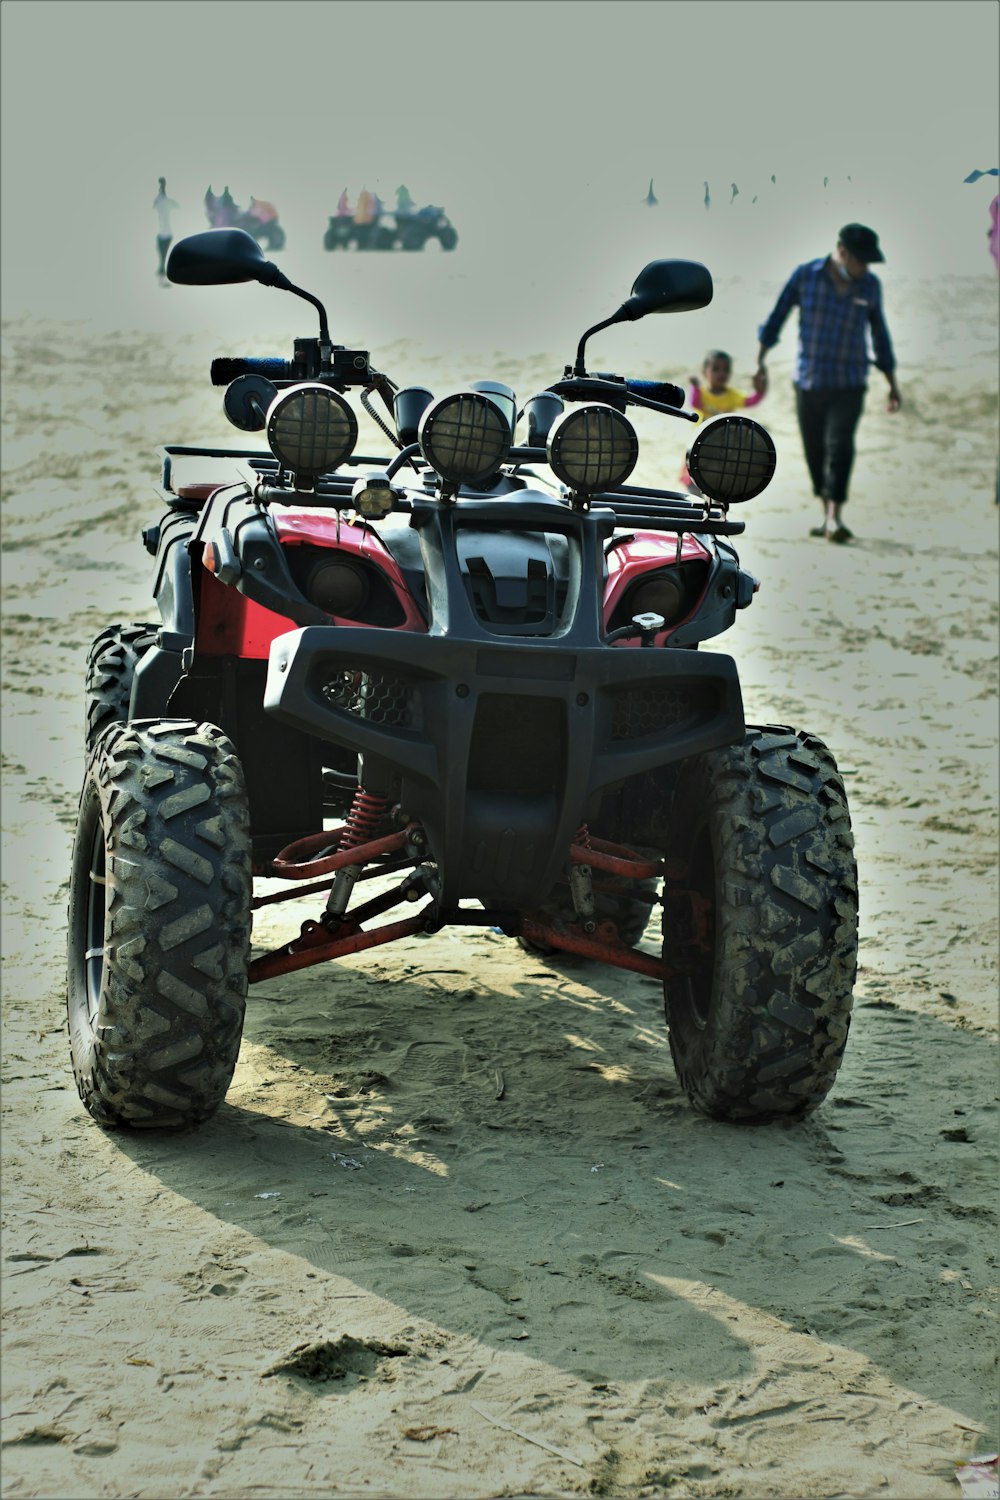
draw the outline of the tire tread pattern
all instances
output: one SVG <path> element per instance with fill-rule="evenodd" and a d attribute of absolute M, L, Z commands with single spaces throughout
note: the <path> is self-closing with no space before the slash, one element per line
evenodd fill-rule
<path fill-rule="evenodd" d="M 143 655 L 155 642 L 159 627 L 153 623 L 114 624 L 100 633 L 91 644 L 87 660 L 85 684 L 85 712 L 86 746 L 88 753 L 93 749 L 104 730 L 114 723 L 122 723 L 127 720 L 134 672 Z"/>
<path fill-rule="evenodd" d="M 68 1006 L 73 1069 L 80 1097 L 101 1124 L 175 1128 L 201 1123 L 219 1106 L 230 1083 L 239 1052 L 245 1008 L 250 941 L 251 864 L 249 822 L 242 770 L 231 742 L 216 726 L 188 721 L 137 721 L 105 730 L 92 754 L 85 775 L 70 891 Z M 102 835 L 106 851 L 105 948 L 97 1013 L 90 1017 L 85 966 L 91 850 Z"/>
<path fill-rule="evenodd" d="M 804 1116 L 828 1094 L 843 1058 L 849 1028 L 857 961 L 858 884 L 847 800 L 833 755 L 822 741 L 807 733 L 749 727 L 744 742 L 686 762 L 677 790 L 678 823 L 688 843 L 697 820 L 712 836 L 715 871 L 715 955 L 706 1015 L 701 1026 L 694 1022 L 684 976 L 666 981 L 665 994 L 671 1049 L 680 1081 L 697 1109 L 718 1119 L 755 1121 Z M 695 957 L 674 946 L 666 929 L 663 950 L 666 962 Z"/>

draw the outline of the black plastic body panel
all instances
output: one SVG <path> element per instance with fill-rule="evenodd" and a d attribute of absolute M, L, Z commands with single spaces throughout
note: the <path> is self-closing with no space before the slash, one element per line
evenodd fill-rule
<path fill-rule="evenodd" d="M 323 765 L 345 759 L 328 753 L 319 739 L 272 718 L 262 711 L 267 662 L 227 656 L 199 660 L 175 687 L 168 705 L 168 717 L 189 717 L 214 723 L 228 735 L 238 752 L 246 780 L 255 860 L 270 858 L 290 841 L 323 827 Z M 352 757 L 345 762 L 353 768 L 357 761 Z"/>
<path fill-rule="evenodd" d="M 334 764 L 353 771 L 356 758 L 323 745 L 318 739 L 265 715 L 262 704 L 267 662 L 230 656 L 196 657 L 197 582 L 192 570 L 206 526 L 217 525 L 235 505 L 239 514 L 260 523 L 260 517 L 241 488 L 218 493 L 200 512 L 172 508 L 161 519 L 154 575 L 154 591 L 162 623 L 157 644 L 143 656 L 134 675 L 129 719 L 191 718 L 216 724 L 234 741 L 246 777 L 255 859 L 266 859 L 292 840 L 323 826 L 323 764 Z M 283 563 L 280 545 L 274 537 L 277 565 L 270 559 L 259 593 L 270 608 L 279 597 L 272 580 Z M 327 618 L 302 598 L 307 619 Z M 281 601 L 282 613 L 292 615 L 292 605 Z M 257 538 L 269 549 L 270 538 Z"/>
<path fill-rule="evenodd" d="M 743 738 L 745 720 L 735 663 L 727 656 L 678 650 L 617 648 L 604 643 L 602 615 L 603 544 L 615 526 L 608 513 L 580 513 L 530 494 L 522 500 L 468 502 L 461 507 L 415 506 L 413 522 L 420 535 L 431 615 L 428 635 L 342 627 L 305 628 L 277 638 L 273 644 L 263 706 L 282 721 L 363 754 L 366 786 L 401 800 L 408 814 L 423 822 L 439 871 L 443 906 L 474 897 L 497 907 L 516 907 L 542 900 L 556 880 L 580 823 L 596 811 L 606 789 L 686 757 Z M 476 530 L 537 530 L 563 535 L 567 543 L 567 598 L 560 622 L 546 637 L 502 636 L 478 618 L 465 583 L 458 534 L 466 524 Z"/>

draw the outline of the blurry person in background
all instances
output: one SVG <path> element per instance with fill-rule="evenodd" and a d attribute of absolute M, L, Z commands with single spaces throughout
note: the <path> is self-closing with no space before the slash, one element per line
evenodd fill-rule
<path fill-rule="evenodd" d="M 355 236 L 358 249 L 367 249 L 373 237 L 376 221 L 376 197 L 364 186 L 358 196 L 354 214 Z"/>
<path fill-rule="evenodd" d="M 166 194 L 166 178 L 158 178 L 159 190 L 152 206 L 158 215 L 157 247 L 159 260 L 158 275 L 161 281 L 165 283 L 166 275 L 166 256 L 172 241 L 171 212 L 178 208 L 178 204 Z"/>
<path fill-rule="evenodd" d="M 373 195 L 364 186 L 359 194 L 354 214 L 354 222 L 359 225 L 366 225 L 371 223 L 375 216 L 375 201 Z"/>
<path fill-rule="evenodd" d="M 987 232 L 990 251 L 998 274 L 1000 274 L 1000 195 L 996 195 L 990 204 L 991 226 Z"/>
<path fill-rule="evenodd" d="M 770 314 L 759 330 L 758 376 L 766 378 L 765 355 L 777 343 L 782 328 L 793 307 L 799 308 L 798 344 L 793 379 L 799 425 L 813 489 L 823 509 L 823 520 L 810 534 L 843 544 L 854 537 L 842 518 L 855 451 L 854 435 L 863 407 L 869 369 L 868 338 L 870 332 L 875 364 L 888 381 L 887 411 L 897 412 L 902 401 L 895 377 L 895 358 L 882 307 L 881 285 L 868 266 L 885 260 L 874 230 L 854 222 L 841 228 L 834 253 L 796 267 Z"/>
<path fill-rule="evenodd" d="M 748 394 L 729 385 L 732 375 L 732 358 L 726 351 L 715 349 L 706 353 L 700 376 L 692 375 L 689 379 L 688 405 L 699 414 L 699 420 L 754 407 L 763 399 L 767 388 L 766 375 L 759 370 L 752 378 L 753 391 Z M 700 491 L 692 479 L 685 463 L 680 473 L 680 481 L 692 494 L 701 495 Z"/>

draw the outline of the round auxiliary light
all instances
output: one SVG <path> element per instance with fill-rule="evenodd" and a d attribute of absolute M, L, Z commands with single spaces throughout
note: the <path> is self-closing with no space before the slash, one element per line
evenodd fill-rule
<path fill-rule="evenodd" d="M 624 482 L 635 466 L 638 456 L 638 441 L 634 428 L 627 418 L 612 407 L 600 403 L 573 408 L 556 417 L 549 430 L 546 446 L 549 463 L 554 473 L 572 490 L 588 493 L 617 486 Z"/>
<path fill-rule="evenodd" d="M 357 421 L 351 407 L 340 393 L 327 386 L 313 383 L 302 383 L 280 391 L 268 408 L 266 430 L 267 440 L 274 455 L 299 478 L 313 478 L 338 466 L 353 451 L 358 435 Z"/>
<path fill-rule="evenodd" d="M 496 475 L 511 447 L 511 426 L 496 404 L 484 394 L 466 391 L 438 399 L 426 408 L 419 420 L 417 439 L 424 457 L 441 478 L 452 484 L 481 485 Z"/>
<path fill-rule="evenodd" d="M 708 497 L 724 505 L 748 500 L 762 492 L 772 478 L 776 464 L 775 446 L 768 432 L 752 419 L 734 414 L 723 414 L 709 420 L 699 428 L 687 456 L 688 471 L 698 488 Z"/>

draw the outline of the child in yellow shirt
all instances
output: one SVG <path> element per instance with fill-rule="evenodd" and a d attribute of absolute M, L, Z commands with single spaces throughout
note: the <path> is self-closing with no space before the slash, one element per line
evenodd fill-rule
<path fill-rule="evenodd" d="M 752 407 L 761 401 L 766 392 L 766 376 L 759 372 L 753 376 L 753 392 L 748 394 L 729 386 L 732 372 L 732 358 L 723 350 L 710 350 L 704 359 L 701 377 L 691 376 L 689 382 L 688 405 L 700 414 L 699 420 Z M 690 492 L 698 494 L 685 464 L 679 480 Z"/>

